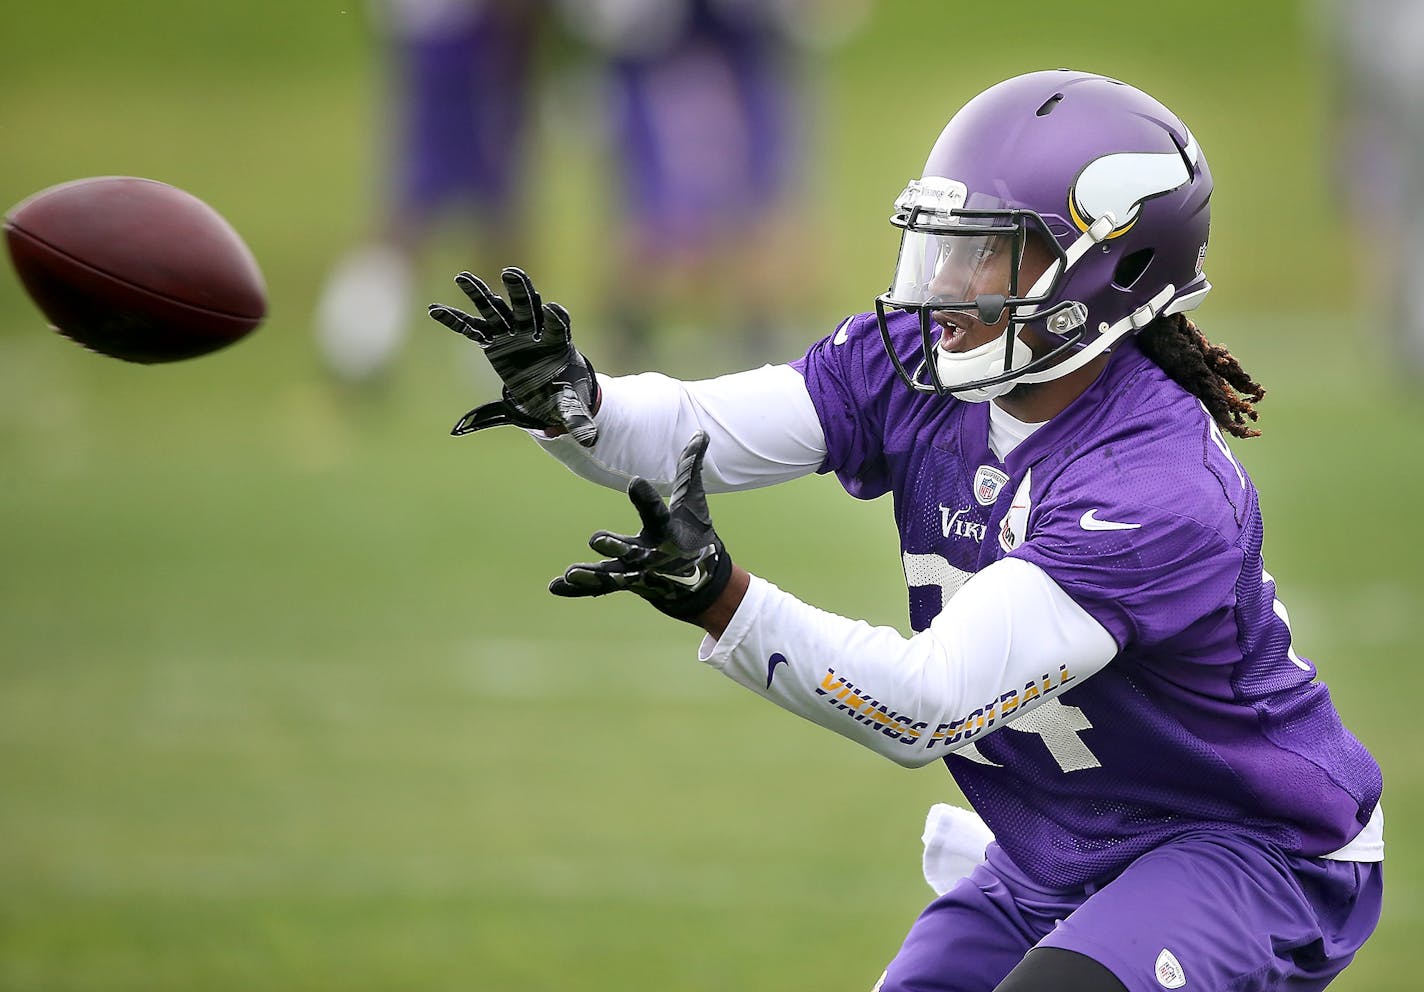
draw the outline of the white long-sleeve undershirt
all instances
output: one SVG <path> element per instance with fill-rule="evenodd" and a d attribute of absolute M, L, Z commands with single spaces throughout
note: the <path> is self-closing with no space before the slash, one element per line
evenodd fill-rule
<path fill-rule="evenodd" d="M 619 377 L 598 376 L 603 398 L 596 419 L 600 438 L 593 448 L 583 448 L 568 435 L 551 438 L 530 432 L 547 451 L 582 478 L 616 490 L 625 490 L 633 475 L 647 478 L 665 494 L 670 490 L 681 450 L 699 428 L 710 435 L 703 468 L 703 483 L 708 492 L 742 491 L 785 482 L 815 472 L 828 453 L 819 419 L 801 374 L 786 365 L 767 366 L 703 381 L 683 382 L 657 372 Z"/>
<path fill-rule="evenodd" d="M 971 744 L 987 733 L 1014 721 L 1103 668 L 1118 652 L 1111 635 L 1039 568 L 1020 559 L 1005 558 L 973 575 L 924 631 L 908 638 L 890 627 L 878 627 L 812 607 L 756 576 L 721 638 L 704 637 L 698 657 L 742 685 L 782 707 L 908 767 L 922 765 Z"/>

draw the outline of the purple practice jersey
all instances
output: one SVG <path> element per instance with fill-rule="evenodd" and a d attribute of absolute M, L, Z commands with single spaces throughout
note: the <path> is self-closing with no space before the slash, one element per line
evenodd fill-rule
<path fill-rule="evenodd" d="M 1262 526 L 1255 488 L 1200 402 L 1175 383 L 1130 340 L 1120 344 L 1099 380 L 1001 461 L 988 448 L 989 406 L 912 392 L 898 379 L 881 342 L 873 315 L 863 315 L 796 361 L 819 414 L 829 454 L 820 471 L 834 471 L 849 493 L 864 500 L 893 493 L 914 629 L 923 630 L 967 576 L 1008 555 L 1036 564 L 1112 635 L 1120 651 L 1110 665 L 1027 714 L 944 758 L 958 784 L 1018 867 L 1043 886 L 1068 887 L 1106 879 L 1149 850 L 1189 832 L 1220 830 L 1243 833 L 1309 857 L 1326 855 L 1352 840 L 1369 820 L 1381 795 L 1381 770 L 1366 749 L 1344 728 L 1312 663 L 1294 654 L 1286 614 L 1261 557 Z M 898 313 L 889 323 L 901 355 L 917 350 L 920 332 L 914 315 Z M 974 718 L 994 724 L 993 700 Z"/>

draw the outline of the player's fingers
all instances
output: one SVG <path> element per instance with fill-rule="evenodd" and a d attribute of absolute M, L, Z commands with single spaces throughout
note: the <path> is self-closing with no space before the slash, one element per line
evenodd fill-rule
<path fill-rule="evenodd" d="M 554 595 L 567 598 L 575 598 L 591 596 L 596 594 L 570 583 L 562 576 L 558 576 L 548 583 L 548 591 Z"/>
<path fill-rule="evenodd" d="M 467 271 L 463 271 L 455 276 L 455 282 L 470 300 L 483 319 L 507 330 L 513 330 L 513 317 L 510 306 L 482 280 Z"/>
<path fill-rule="evenodd" d="M 548 588 L 549 592 L 557 596 L 568 598 L 579 598 L 605 595 L 616 590 L 612 588 L 598 588 L 576 584 L 572 582 L 565 576 L 559 576 L 550 581 Z"/>
<path fill-rule="evenodd" d="M 549 591 L 556 595 L 568 597 L 584 597 L 605 595 L 623 588 L 628 584 L 627 577 L 624 573 L 606 570 L 604 566 L 608 564 L 579 563 L 569 567 L 563 575 L 552 580 L 549 586 Z"/>
<path fill-rule="evenodd" d="M 636 476 L 629 485 L 628 494 L 630 500 L 638 511 L 642 524 L 642 536 L 655 545 L 661 542 L 666 535 L 670 513 L 667 506 L 650 481 Z"/>
<path fill-rule="evenodd" d="M 501 278 L 509 298 L 515 329 L 522 333 L 531 333 L 536 341 L 542 337 L 542 305 L 540 297 L 529 276 L 520 268 L 511 266 L 502 270 Z"/>
<path fill-rule="evenodd" d="M 451 436 L 459 436 L 492 427 L 511 424 L 524 426 L 517 414 L 504 400 L 496 400 L 479 406 L 465 414 L 454 426 L 451 431 Z"/>
<path fill-rule="evenodd" d="M 704 431 L 699 430 L 692 437 L 681 453 L 671 499 L 673 505 L 691 511 L 701 522 L 710 526 L 710 514 L 707 510 L 705 492 L 701 477 L 704 458 L 709 444 L 709 435 Z"/>
<path fill-rule="evenodd" d="M 461 334 L 482 347 L 488 347 L 491 338 L 477 319 L 457 309 L 440 304 L 431 304 L 428 308 L 428 315 L 448 328 Z"/>
<path fill-rule="evenodd" d="M 702 465 L 710 440 L 706 431 L 698 430 L 689 440 L 680 455 L 678 472 L 679 478 L 686 476 L 700 475 Z"/>
<path fill-rule="evenodd" d="M 646 557 L 647 549 L 638 544 L 635 536 L 617 534 L 603 530 L 593 534 L 588 543 L 590 548 L 604 557 L 626 560 L 635 556 Z"/>
<path fill-rule="evenodd" d="M 555 397 L 555 406 L 561 420 L 568 431 L 582 447 L 592 447 L 597 441 L 598 429 L 592 415 L 572 384 L 564 383 Z"/>
<path fill-rule="evenodd" d="M 544 305 L 544 334 L 552 340 L 563 342 L 569 341 L 571 337 L 571 316 L 566 308 L 556 302 Z"/>

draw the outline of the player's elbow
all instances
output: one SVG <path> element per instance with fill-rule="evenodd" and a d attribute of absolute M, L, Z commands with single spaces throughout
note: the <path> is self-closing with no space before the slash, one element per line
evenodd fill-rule
<path fill-rule="evenodd" d="M 905 746 L 894 750 L 882 751 L 883 756 L 901 767 L 909 769 L 919 768 L 939 760 L 940 755 L 928 752 L 922 748 Z"/>

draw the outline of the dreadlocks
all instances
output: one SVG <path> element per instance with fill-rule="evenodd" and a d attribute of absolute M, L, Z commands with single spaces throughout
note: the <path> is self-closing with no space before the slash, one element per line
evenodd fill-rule
<path fill-rule="evenodd" d="M 1137 336 L 1138 342 L 1144 353 L 1176 382 L 1199 399 L 1219 426 L 1239 438 L 1257 437 L 1260 432 L 1246 424 L 1259 418 L 1254 405 L 1264 397 L 1266 390 L 1251 378 L 1225 346 L 1212 344 L 1183 313 L 1157 318 Z"/>

